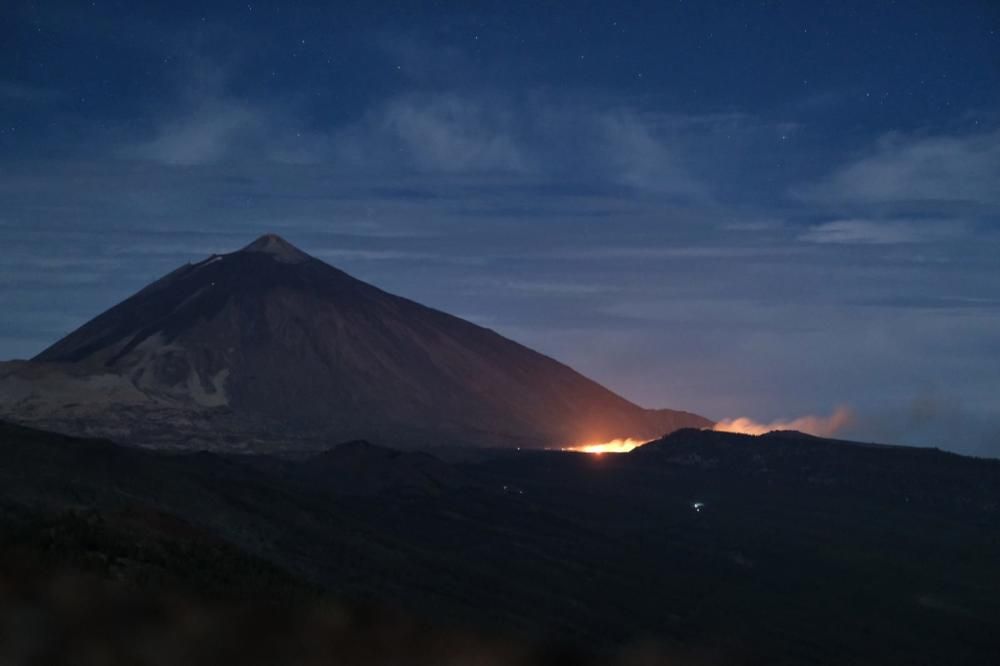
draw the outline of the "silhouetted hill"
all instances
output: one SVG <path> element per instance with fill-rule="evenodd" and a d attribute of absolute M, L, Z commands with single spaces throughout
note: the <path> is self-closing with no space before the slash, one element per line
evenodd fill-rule
<path fill-rule="evenodd" d="M 401 451 L 379 446 L 360 440 L 339 445 L 330 450 L 311 457 L 297 464 L 295 470 L 298 476 L 329 488 L 340 494 L 369 495 L 390 492 L 409 494 L 438 493 L 448 489 L 458 489 L 472 484 L 472 480 L 455 468 L 426 453 L 415 451 Z"/>
<path fill-rule="evenodd" d="M 792 487 L 817 488 L 935 506 L 947 506 L 974 511 L 998 511 L 998 485 L 1000 481 L 1000 460 L 971 458 L 933 448 L 908 447 L 834 440 L 792 431 L 776 431 L 758 436 L 692 429 L 682 429 L 633 451 L 629 457 L 638 460 L 708 470 L 743 479 L 753 478 L 771 484 L 779 484 L 789 491 Z"/>
<path fill-rule="evenodd" d="M 385 292 L 309 256 L 271 234 L 238 251 L 179 268 L 74 331 L 30 361 L 0 365 L 0 412 L 9 418 L 73 434 L 107 436 L 148 445 L 229 450 L 325 448 L 330 442 L 363 439 L 398 445 L 562 445 L 620 437 L 651 438 L 683 426 L 709 426 L 707 419 L 685 412 L 642 409 L 560 363 L 472 323 Z"/>

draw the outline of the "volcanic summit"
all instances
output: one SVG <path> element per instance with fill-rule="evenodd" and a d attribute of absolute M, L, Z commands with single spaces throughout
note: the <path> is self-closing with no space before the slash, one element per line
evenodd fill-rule
<path fill-rule="evenodd" d="M 104 435 L 148 445 L 220 448 L 238 440 L 246 448 L 309 448 L 359 438 L 399 445 L 554 446 L 622 437 L 650 439 L 681 427 L 708 427 L 710 421 L 687 412 L 643 409 L 559 362 L 475 324 L 381 290 L 311 256 L 276 235 L 268 233 L 241 250 L 180 267 L 67 335 L 29 361 L 0 364 L 0 413 L 20 421 L 45 425 L 72 434 Z"/>

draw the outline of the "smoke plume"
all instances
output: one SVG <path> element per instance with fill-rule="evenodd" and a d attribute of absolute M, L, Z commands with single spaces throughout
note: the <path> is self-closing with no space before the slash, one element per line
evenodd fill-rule
<path fill-rule="evenodd" d="M 845 407 L 839 407 L 829 416 L 817 416 L 809 415 L 790 420 L 780 420 L 767 423 L 761 423 L 746 417 L 721 420 L 712 427 L 715 431 L 731 432 L 755 435 L 759 435 L 776 430 L 794 430 L 822 437 L 830 437 L 853 422 L 854 418 L 853 412 Z"/>

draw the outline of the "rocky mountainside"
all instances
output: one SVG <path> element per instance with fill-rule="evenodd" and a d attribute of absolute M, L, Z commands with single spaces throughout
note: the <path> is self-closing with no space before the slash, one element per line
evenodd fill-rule
<path fill-rule="evenodd" d="M 353 438 L 404 446 L 435 444 L 461 445 L 556 446 L 621 437 L 652 438 L 681 427 L 706 427 L 711 422 L 691 413 L 641 408 L 556 361 L 479 326 L 378 289 L 302 252 L 277 236 L 267 234 L 240 251 L 182 266 L 76 330 L 29 361 L 0 364 L 0 415 L 72 434 L 108 436 L 139 444 L 191 448 L 267 450 L 279 448 L 316 448 Z"/>

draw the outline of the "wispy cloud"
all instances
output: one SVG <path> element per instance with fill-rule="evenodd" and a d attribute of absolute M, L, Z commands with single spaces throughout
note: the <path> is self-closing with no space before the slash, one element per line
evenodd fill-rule
<path fill-rule="evenodd" d="M 960 222 L 921 222 L 890 220 L 844 219 L 813 225 L 798 236 L 800 241 L 821 244 L 836 244 L 887 245 L 932 242 L 956 237 L 963 231 L 965 225 Z"/>
<path fill-rule="evenodd" d="M 487 100 L 445 93 L 445 94 L 405 96 L 395 99 L 368 114 L 361 122 L 336 130 L 332 157 L 355 165 L 398 168 L 407 166 L 421 172 L 459 173 L 491 171 L 523 172 L 529 169 L 528 161 L 516 137 L 513 114 L 501 103 L 489 104 Z"/>
<path fill-rule="evenodd" d="M 668 245 L 622 246 L 554 251 L 549 254 L 554 257 L 585 259 L 633 260 L 655 259 L 722 259 L 727 260 L 766 257 L 788 256 L 802 252 L 799 248 L 771 244 L 761 245 L 723 245 L 707 242 L 700 245 Z"/>
<path fill-rule="evenodd" d="M 688 162 L 694 150 L 690 139 L 721 123 L 730 128 L 733 116 L 687 116 L 648 112 L 626 103 L 612 103 L 599 97 L 559 94 L 555 92 L 516 94 L 482 90 L 403 92 L 371 105 L 358 119 L 336 124 L 306 126 L 290 99 L 249 98 L 233 93 L 227 68 L 192 56 L 172 96 L 157 109 L 146 133 L 131 137 L 118 153 L 126 158 L 182 167 L 239 162 L 301 164 L 322 164 L 342 172 L 387 175 L 493 175 L 530 176 L 537 182 L 579 183 L 581 188 L 613 187 L 688 200 L 710 200 L 712 188 L 694 173 Z"/>
<path fill-rule="evenodd" d="M 550 96 L 515 96 L 480 93 L 403 94 L 370 111 L 360 122 L 335 130 L 330 158 L 373 170 L 411 171 L 421 173 L 504 173 L 530 176 L 541 182 L 559 179 L 563 182 L 600 183 L 686 198 L 707 198 L 709 188 L 690 173 L 685 165 L 684 148 L 667 129 L 664 116 L 643 114 L 632 108 L 610 107 L 595 100 L 582 106 Z"/>
<path fill-rule="evenodd" d="M 265 129 L 266 117 L 250 107 L 228 103 L 217 102 L 204 107 L 186 112 L 166 122 L 158 128 L 154 137 L 133 147 L 127 154 L 142 159 L 146 159 L 170 165 L 191 165 L 215 162 L 227 157 L 238 141 L 249 139 Z"/>
<path fill-rule="evenodd" d="M 838 204 L 886 204 L 921 201 L 962 202 L 992 205 L 1000 204 L 1000 130 L 960 135 L 909 135 L 894 133 L 883 136 L 872 151 L 836 170 L 826 179 L 794 192 L 798 197 L 810 201 Z"/>
<path fill-rule="evenodd" d="M 120 156 L 174 166 L 192 166 L 239 160 L 300 163 L 313 161 L 323 142 L 306 129 L 288 99 L 249 97 L 235 93 L 231 86 L 235 65 L 204 57 L 197 49 L 183 52 L 172 79 L 174 88 L 151 112 L 150 129 L 146 134 L 132 137 L 119 150 Z"/>
<path fill-rule="evenodd" d="M 128 143 L 119 151 L 123 157 L 154 162 L 171 166 L 194 166 L 248 160 L 257 164 L 280 163 L 294 165 L 315 163 L 328 158 L 329 137 L 304 128 L 293 112 L 289 109 L 220 96 L 204 99 L 159 118 L 152 135 Z"/>
<path fill-rule="evenodd" d="M 672 147 L 663 137 L 656 134 L 656 126 L 643 120 L 642 116 L 630 111 L 620 111 L 595 118 L 596 124 L 602 129 L 603 150 L 606 154 L 607 162 L 616 180 L 639 189 L 674 195 L 703 198 L 708 196 L 708 188 L 692 176 L 682 165 L 679 147 Z"/>

